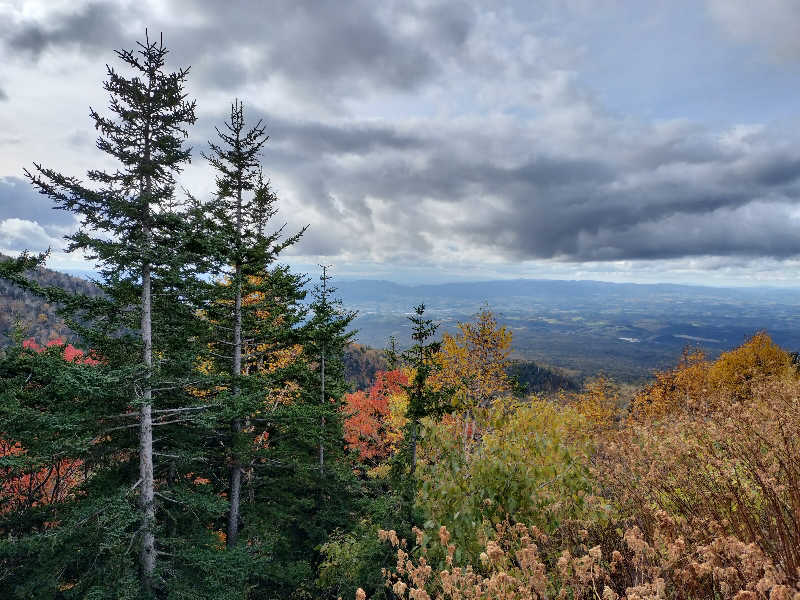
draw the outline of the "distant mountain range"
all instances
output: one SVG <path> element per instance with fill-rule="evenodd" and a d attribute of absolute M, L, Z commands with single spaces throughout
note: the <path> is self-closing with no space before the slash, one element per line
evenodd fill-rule
<path fill-rule="evenodd" d="M 360 312 L 354 324 L 358 329 L 357 342 L 345 358 L 352 385 L 363 388 L 384 364 L 381 352 L 393 335 L 401 348 L 410 344 L 410 325 L 407 318 L 417 304 L 425 303 L 429 315 L 441 324 L 441 331 L 455 331 L 457 322 L 471 320 L 481 307 L 487 304 L 513 332 L 514 357 L 525 365 L 516 371 L 526 377 L 533 390 L 572 384 L 558 378 L 581 378 L 603 372 L 621 381 L 637 382 L 647 378 L 653 369 L 674 365 L 684 345 L 700 346 L 712 356 L 732 348 L 757 331 L 766 329 L 777 343 L 791 351 L 800 350 L 800 290 L 776 288 L 718 288 L 664 284 L 640 284 L 526 279 L 497 281 L 410 285 L 374 280 L 345 280 L 334 282 L 346 307 Z M 23 326 L 30 336 L 42 343 L 56 337 L 69 337 L 69 332 L 54 312 L 56 308 L 0 280 L 0 345 L 6 345 L 14 324 Z M 85 279 L 45 269 L 35 275 L 39 282 L 85 293 L 97 293 L 96 287 Z"/>
<path fill-rule="evenodd" d="M 564 369 L 573 376 L 584 377 L 603 372 L 622 381 L 636 382 L 647 378 L 653 369 L 674 365 L 684 345 L 701 346 L 711 357 L 740 344 L 758 330 L 767 330 L 775 341 L 789 351 L 800 349 L 800 290 L 780 288 L 717 288 L 668 284 L 643 284 L 524 279 L 496 281 L 416 285 L 403 285 L 385 281 L 355 280 L 337 282 L 338 291 L 346 306 L 360 311 L 354 326 L 359 328 L 359 341 L 373 347 L 384 347 L 391 335 L 402 345 L 410 343 L 407 317 L 415 305 L 424 303 L 430 316 L 439 321 L 444 331 L 453 331 L 458 321 L 469 320 L 486 303 L 513 332 L 515 353 L 518 358 Z"/>
<path fill-rule="evenodd" d="M 721 300 L 738 298 L 753 302 L 780 302 L 800 305 L 800 288 L 756 287 L 731 288 L 668 284 L 617 283 L 588 280 L 521 279 L 410 285 L 380 280 L 361 279 L 357 280 L 342 280 L 335 283 L 344 302 L 420 301 L 449 302 L 453 299 L 480 301 L 493 299 L 523 297 L 554 301 L 568 301 L 578 299 L 618 298 L 623 299 L 659 299 L 680 297 L 703 298 Z"/>

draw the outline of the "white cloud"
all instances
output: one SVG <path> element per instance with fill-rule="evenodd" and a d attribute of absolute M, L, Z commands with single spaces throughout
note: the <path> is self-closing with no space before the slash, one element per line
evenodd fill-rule
<path fill-rule="evenodd" d="M 16 218 L 9 218 L 0 221 L 0 252 L 17 251 L 26 249 L 36 252 L 45 251 L 48 247 L 59 250 L 62 246 L 62 239 L 52 236 L 37 222 Z"/>

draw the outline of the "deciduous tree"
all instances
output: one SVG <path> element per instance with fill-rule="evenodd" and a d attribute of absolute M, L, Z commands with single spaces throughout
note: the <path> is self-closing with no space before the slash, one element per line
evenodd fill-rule
<path fill-rule="evenodd" d="M 454 335 L 444 333 L 441 347 L 436 357 L 440 367 L 434 379 L 436 384 L 453 392 L 453 408 L 463 414 L 463 443 L 465 453 L 475 433 L 474 414 L 476 408 L 489 406 L 496 398 L 509 393 L 512 387 L 508 372 L 510 361 L 512 334 L 507 328 L 499 325 L 493 313 L 486 307 L 478 313 L 475 323 L 458 323 L 459 332 Z"/>

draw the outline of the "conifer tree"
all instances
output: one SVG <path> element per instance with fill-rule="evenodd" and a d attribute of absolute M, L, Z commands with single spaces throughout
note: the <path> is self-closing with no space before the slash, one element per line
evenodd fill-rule
<path fill-rule="evenodd" d="M 66 308 L 92 322 L 94 327 L 82 326 L 77 318 L 72 321 L 90 344 L 112 366 L 128 363 L 137 377 L 127 388 L 131 393 L 129 406 L 137 408 L 139 473 L 138 490 L 140 521 L 140 576 L 145 596 L 154 592 L 157 552 L 153 435 L 155 390 L 164 390 L 162 377 L 174 378 L 184 365 L 174 357 L 154 363 L 154 349 L 173 344 L 169 337 L 180 332 L 167 328 L 166 312 L 163 331 L 156 326 L 161 316 L 153 308 L 181 297 L 180 285 L 192 262 L 180 251 L 186 239 L 181 208 L 174 199 L 175 176 L 190 159 L 190 149 L 184 145 L 188 126 L 195 122 L 195 102 L 188 100 L 184 89 L 189 69 L 165 72 L 167 50 L 161 41 L 146 40 L 136 50 L 119 50 L 116 55 L 132 73 L 130 77 L 108 66 L 104 88 L 110 95 L 110 117 L 91 109 L 90 115 L 100 135 L 96 146 L 120 165 L 112 171 L 93 169 L 86 174 L 92 186 L 38 164 L 26 174 L 39 191 L 54 199 L 56 208 L 67 210 L 80 217 L 81 228 L 70 237 L 69 251 L 81 251 L 99 267 L 105 306 L 87 305 L 85 300 L 66 300 Z M 191 318 L 190 308 L 171 306 L 172 315 Z M 138 348 L 138 358 L 130 359 L 130 345 Z"/>
<path fill-rule="evenodd" d="M 407 446 L 407 456 L 411 479 L 413 480 L 416 464 L 420 422 L 423 417 L 441 414 L 444 409 L 446 399 L 451 392 L 448 388 L 435 389 L 431 384 L 430 378 L 440 368 L 435 358 L 441 347 L 441 341 L 427 341 L 435 335 L 439 325 L 432 320 L 424 317 L 425 305 L 421 304 L 414 308 L 414 314 L 408 317 L 412 326 L 411 338 L 414 344 L 400 355 L 399 361 L 413 370 L 413 378 L 405 388 L 408 398 L 407 418 L 409 419 L 406 432 Z M 393 349 L 387 352 L 390 364 L 397 364 L 398 358 Z"/>
<path fill-rule="evenodd" d="M 322 270 L 319 283 L 312 292 L 313 300 L 310 306 L 312 317 L 309 323 L 309 350 L 318 361 L 317 371 L 321 410 L 318 455 L 320 474 L 324 473 L 325 458 L 324 454 L 326 425 L 333 419 L 338 419 L 338 410 L 331 413 L 330 398 L 338 401 L 346 390 L 346 383 L 344 375 L 344 365 L 342 360 L 345 348 L 353 339 L 356 332 L 348 328 L 357 315 L 355 311 L 346 311 L 341 300 L 335 297 L 336 288 L 330 285 L 329 265 L 319 265 Z"/>
<path fill-rule="evenodd" d="M 294 365 L 294 380 L 299 386 L 291 401 L 279 403 L 262 418 L 253 419 L 253 423 L 267 427 L 269 447 L 255 456 L 252 477 L 248 477 L 248 494 L 255 499 L 249 501 L 245 512 L 249 540 L 263 540 L 267 531 L 272 545 L 271 559 L 262 574 L 273 597 L 293 597 L 298 595 L 298 586 L 306 588 L 314 577 L 315 568 L 320 558 L 320 548 L 331 532 L 351 526 L 354 512 L 363 498 L 363 491 L 345 459 L 339 400 L 347 388 L 343 360 L 344 347 L 354 334 L 348 330 L 355 314 L 344 309 L 331 282 L 330 271 L 325 267 L 322 281 L 312 289 L 308 317 L 301 328 L 299 340 L 302 350 Z M 322 386 L 322 366 L 323 346 L 325 359 L 324 396 Z M 323 468 L 320 469 L 320 443 L 323 448 Z"/>
<path fill-rule="evenodd" d="M 280 253 L 300 239 L 306 228 L 284 239 L 282 226 L 268 233 L 266 227 L 277 212 L 276 197 L 263 175 L 259 162 L 262 149 L 268 138 L 261 120 L 251 127 L 246 127 L 243 103 L 235 100 L 223 129 L 215 128 L 220 142 L 209 142 L 210 152 L 205 157 L 216 172 L 217 191 L 214 200 L 205 206 L 210 233 L 209 257 L 214 273 L 224 278 L 224 285 L 215 285 L 211 291 L 213 300 L 205 309 L 216 331 L 212 339 L 219 374 L 225 374 L 230 393 L 229 412 L 232 443 L 229 470 L 229 508 L 226 542 L 229 548 L 236 545 L 239 530 L 243 458 L 240 454 L 247 442 L 240 440 L 244 421 L 263 404 L 263 387 L 271 384 L 262 377 L 242 377 L 247 374 L 256 375 L 275 353 L 296 342 L 291 327 L 302 319 L 304 313 L 297 303 L 305 295 L 302 291 L 303 278 L 290 274 L 287 269 L 272 268 Z"/>

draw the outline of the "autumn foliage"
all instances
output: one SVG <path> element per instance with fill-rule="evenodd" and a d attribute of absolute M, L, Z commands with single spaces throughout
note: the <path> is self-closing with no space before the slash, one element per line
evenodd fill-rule
<path fill-rule="evenodd" d="M 721 569 L 739 569 L 739 574 L 714 572 L 718 580 L 716 590 L 725 597 L 741 590 L 764 594 L 771 587 L 737 564 L 739 553 L 756 556 L 775 585 L 800 583 L 800 382 L 787 354 L 777 347 L 765 333 L 759 333 L 741 346 L 711 363 L 696 355 L 661 377 L 637 396 L 627 425 L 606 439 L 597 461 L 596 474 L 624 512 L 634 518 L 643 532 L 654 535 L 666 517 L 671 520 L 673 536 L 680 536 L 687 548 L 713 548 L 726 556 L 719 559 Z"/>
<path fill-rule="evenodd" d="M 0 499 L 4 500 L 0 508 L 0 514 L 11 512 L 24 507 L 30 508 L 35 506 L 63 501 L 68 497 L 72 489 L 82 478 L 82 461 L 59 458 L 55 458 L 52 463 L 32 472 L 18 475 L 10 468 L 0 468 Z M 86 365 L 98 365 L 100 360 L 86 355 L 82 351 L 58 338 L 48 342 L 44 348 L 31 339 L 23 341 L 23 348 L 38 353 L 43 352 L 47 349 L 59 348 L 64 361 Z M 26 451 L 19 443 L 0 437 L 0 460 L 24 455 Z"/>
<path fill-rule="evenodd" d="M 71 344 L 66 343 L 63 339 L 57 338 L 47 343 L 45 347 L 41 346 L 32 339 L 23 341 L 23 348 L 31 350 L 38 353 L 42 352 L 47 348 L 51 348 L 58 347 L 62 348 L 62 356 L 65 361 L 79 364 L 92 365 L 96 365 L 100 363 L 99 359 L 90 355 L 86 355 L 83 351 L 75 347 Z"/>
<path fill-rule="evenodd" d="M 480 428 L 477 415 L 495 400 L 509 393 L 511 389 L 511 382 L 507 374 L 512 336 L 508 329 L 499 325 L 492 312 L 486 307 L 478 313 L 474 323 L 459 323 L 456 335 L 445 333 L 439 350 L 433 357 L 438 366 L 431 378 L 432 387 L 439 392 L 446 391 L 451 399 L 451 406 L 444 419 L 452 431 L 461 436 L 465 450 Z M 407 396 L 409 383 L 414 377 L 413 369 L 406 368 L 377 372 L 373 383 L 367 390 L 355 392 L 344 396 L 344 436 L 347 447 L 357 451 L 361 461 L 376 463 L 389 457 L 396 449 L 406 422 L 405 413 L 408 402 Z"/>
<path fill-rule="evenodd" d="M 492 537 L 485 540 L 484 547 L 476 564 L 461 566 L 455 558 L 459 548 L 450 542 L 450 534 L 446 527 L 440 527 L 432 552 L 421 545 L 425 532 L 416 529 L 417 546 L 411 547 L 393 531 L 379 531 L 379 537 L 396 549 L 395 568 L 386 571 L 386 586 L 396 597 L 417 600 L 525 600 L 559 598 L 615 600 L 622 598 L 633 600 L 673 598 L 717 598 L 793 600 L 800 594 L 758 548 L 729 537 L 717 537 L 707 544 L 689 547 L 683 538 L 672 533 L 675 521 L 662 514 L 662 527 L 650 543 L 636 525 L 627 528 L 621 535 L 619 549 L 608 550 L 600 543 L 590 546 L 589 533 L 583 529 L 572 541 L 572 548 L 559 549 L 565 540 L 544 534 L 536 527 L 507 521 L 497 524 Z M 367 595 L 362 591 L 355 596 L 364 600 Z"/>
<path fill-rule="evenodd" d="M 800 600 L 800 380 L 789 355 L 772 342 L 766 333 L 758 333 L 744 344 L 713 361 L 697 350 L 686 350 L 675 368 L 660 372 L 625 405 L 618 388 L 604 377 L 589 381 L 582 392 L 562 395 L 560 404 L 493 403 L 494 412 L 471 454 L 463 456 L 454 440 L 458 435 L 446 418 L 432 428 L 427 443 L 440 451 L 426 467 L 429 471 L 419 497 L 420 506 L 434 518 L 415 532 L 416 542 L 407 544 L 394 530 L 380 531 L 379 538 L 394 549 L 395 566 L 385 571 L 385 589 L 394 598 L 464 600 L 562 598 L 606 600 L 651 598 Z M 564 512 L 580 496 L 588 510 Z M 579 472 L 586 474 L 577 488 L 564 484 Z M 519 486 L 538 477 L 540 482 L 517 494 Z M 538 422 L 530 412 L 532 408 L 543 416 Z"/>
<path fill-rule="evenodd" d="M 402 430 L 405 423 L 404 414 L 404 388 L 409 382 L 409 374 L 401 368 L 389 371 L 379 371 L 372 386 L 367 391 L 358 391 L 344 396 L 342 411 L 345 417 L 343 422 L 344 438 L 347 448 L 358 451 L 359 460 L 376 462 L 386 458 L 397 449 L 397 444 L 402 438 Z"/>
<path fill-rule="evenodd" d="M 25 508 L 31 508 L 40 505 L 56 503 L 65 500 L 70 494 L 75 485 L 81 481 L 83 462 L 76 460 L 63 460 L 56 460 L 51 464 L 34 472 L 21 475 L 11 475 L 12 470 L 0 468 L 0 498 L 4 501 L 0 507 L 0 515 Z M 10 442 L 0 438 L 0 460 L 16 456 L 24 455 L 25 451 L 18 443 Z"/>
<path fill-rule="evenodd" d="M 440 386 L 454 390 L 454 407 L 470 410 L 478 406 L 486 406 L 493 400 L 511 392 L 511 383 L 507 374 L 511 350 L 512 334 L 506 327 L 499 325 L 493 313 L 489 309 L 485 308 L 478 313 L 475 323 L 466 322 L 458 323 L 458 332 L 454 335 L 444 333 L 441 348 L 437 358 L 442 368 L 437 374 L 436 381 Z"/>

